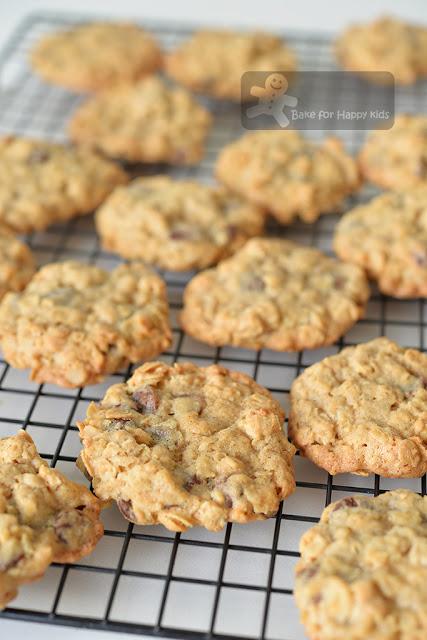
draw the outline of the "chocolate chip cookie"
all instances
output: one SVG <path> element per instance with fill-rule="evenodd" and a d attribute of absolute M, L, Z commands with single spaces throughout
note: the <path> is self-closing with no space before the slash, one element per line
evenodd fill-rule
<path fill-rule="evenodd" d="M 96 226 L 104 247 L 130 259 L 140 259 L 166 269 L 179 271 L 207 267 L 232 254 L 251 237 L 262 233 L 265 216 L 261 209 L 228 192 L 224 189 L 209 186 L 188 180 L 178 181 L 165 176 L 157 176 L 152 178 L 139 178 L 126 187 L 116 189 L 96 213 Z"/>
<path fill-rule="evenodd" d="M 116 371 L 126 364 L 155 356 L 170 345 L 171 340 L 165 284 L 162 279 L 141 263 L 121 265 L 109 273 L 100 268 L 73 261 L 53 263 L 41 268 L 22 293 L 7 293 L 0 305 L 0 341 L 6 361 L 16 368 L 31 368 L 31 379 L 41 383 L 49 382 L 68 387 L 76 387 L 99 382 L 106 375 Z"/>
<path fill-rule="evenodd" d="M 73 482 L 47 464 L 38 454 L 32 439 L 25 431 L 19 431 L 17 435 L 0 440 L 0 608 L 4 608 L 10 600 L 16 597 L 19 586 L 33 581 L 41 577 L 52 562 L 73 562 L 90 553 L 103 534 L 103 527 L 99 519 L 100 501 L 85 487 Z"/>
<path fill-rule="evenodd" d="M 301 558 L 296 567 L 295 598 L 300 611 L 302 621 L 310 638 L 318 640 L 398 640 L 423 640 L 427 635 L 427 498 L 400 488 L 374 498 L 360 495 L 346 497 L 328 506 L 324 511 L 319 523 L 303 535 L 300 544 Z"/>
<path fill-rule="evenodd" d="M 188 334 L 211 345 L 231 345 L 255 349 L 268 348 L 282 351 L 296 351 L 307 348 L 315 348 L 333 343 L 341 336 L 363 315 L 369 295 L 369 289 L 365 275 L 359 267 L 343 263 L 328 257 L 316 249 L 301 246 L 285 240 L 268 238 L 256 238 L 251 240 L 232 257 L 222 262 L 215 268 L 207 270 L 195 276 L 186 287 L 184 294 L 184 306 L 181 316 L 181 325 Z"/>
<path fill-rule="evenodd" d="M 291 411 L 289 421 L 289 434 L 294 443 L 306 457 L 332 474 L 351 472 L 365 474 L 376 473 L 386 477 L 418 477 L 427 472 L 427 355 L 413 349 L 405 349 L 386 338 L 379 338 L 367 343 L 344 349 L 341 353 L 327 358 L 306 369 L 294 382 L 291 389 Z"/>
<path fill-rule="evenodd" d="M 77 26 L 65 31 L 44 36 L 36 45 L 31 53 L 30 60 L 33 67 L 46 81 L 79 91 L 96 91 L 127 82 L 134 82 L 160 68 L 162 56 L 159 46 L 151 35 L 135 24 L 121 23 L 96 22 Z"/>
<path fill-rule="evenodd" d="M 272 70 L 291 72 L 296 70 L 296 61 L 293 53 L 281 38 L 270 34 L 260 33 L 242 33 L 224 30 L 203 30 L 195 33 L 174 51 L 165 57 L 165 70 L 172 78 L 192 91 L 221 99 L 241 101 L 241 77 L 245 72 Z"/>
<path fill-rule="evenodd" d="M 216 166 L 216 173 L 219 180 L 231 190 L 238 193 L 252 202 L 267 209 L 281 223 L 288 224 L 298 217 L 307 222 L 313 222 L 323 213 L 330 213 L 341 205 L 345 197 L 359 188 L 360 182 L 356 163 L 344 150 L 341 142 L 335 138 L 327 138 L 319 145 L 306 140 L 296 131 L 259 131 L 249 133 L 223 148 L 219 155 Z"/>
<path fill-rule="evenodd" d="M 387 71 L 393 75 L 395 83 L 399 85 L 413 84 L 419 77 L 427 76 L 427 28 L 407 23 L 401 20 L 388 17 L 382 17 L 369 24 L 357 24 L 349 27 L 336 42 L 336 54 L 339 61 L 346 70 L 357 72 L 374 72 Z M 379 75 L 363 76 L 373 82 L 382 82 L 383 80 Z"/>
<path fill-rule="evenodd" d="M 427 184 L 427 116 L 403 114 L 396 117 L 393 127 L 389 130 L 377 130 L 370 134 L 359 155 L 359 163 L 361 171 L 366 179 L 381 187 L 396 190 L 409 189 L 422 184 Z"/>
<path fill-rule="evenodd" d="M 108 156 L 131 162 L 158 163 L 167 163 L 175 165 L 191 165 L 197 163 L 203 155 L 205 139 L 211 123 L 211 117 L 207 110 L 196 102 L 184 89 L 169 88 L 159 78 L 146 78 L 132 85 L 120 86 L 103 92 L 90 99 L 77 109 L 70 123 L 69 131 L 72 139 L 85 147 L 100 150 Z"/>
<path fill-rule="evenodd" d="M 427 181 L 425 185 L 401 192 L 389 192 L 381 195 L 364 205 L 360 205 L 343 216 L 335 230 L 334 245 L 336 253 L 344 260 L 361 266 L 369 276 L 377 281 L 379 289 L 384 293 L 393 297 L 408 298 L 427 297 Z"/>
<path fill-rule="evenodd" d="M 24 233 L 44 229 L 52 224 L 65 221 L 76 216 L 89 213 L 100 204 L 116 185 L 127 183 L 128 177 L 120 168 L 110 161 L 91 151 L 44 141 L 34 140 L 12 136 L 0 137 L 0 224 L 19 233 Z"/>
<path fill-rule="evenodd" d="M 295 485 L 292 458 L 295 449 L 287 440 L 282 429 L 284 414 L 279 404 L 268 391 L 243 374 L 214 365 L 202 369 L 191 363 L 180 363 L 172 366 L 159 362 L 150 362 L 138 368 L 127 382 L 111 386 L 100 404 L 90 404 L 86 419 L 78 424 L 83 445 L 81 459 L 92 480 L 95 493 L 103 499 L 114 499 L 125 518 L 139 524 L 161 524 L 174 531 L 185 531 L 188 527 L 200 525 L 214 531 L 220 530 L 229 521 L 242 523 L 271 516 L 277 511 L 280 501 L 293 491 Z"/>
<path fill-rule="evenodd" d="M 7 291 L 21 291 L 32 277 L 36 267 L 33 255 L 29 247 L 15 237 L 4 229 L 0 229 L 0 301 Z"/>

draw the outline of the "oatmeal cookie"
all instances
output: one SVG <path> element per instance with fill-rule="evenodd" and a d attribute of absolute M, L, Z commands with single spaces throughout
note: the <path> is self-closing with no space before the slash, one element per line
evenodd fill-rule
<path fill-rule="evenodd" d="M 0 229 L 0 301 L 8 291 L 21 291 L 29 281 L 35 272 L 35 261 L 32 253 L 29 247 L 1 227 Z"/>
<path fill-rule="evenodd" d="M 135 84 L 122 86 L 101 92 L 78 108 L 71 121 L 69 129 L 71 138 L 83 146 L 100 150 L 108 156 L 131 162 L 158 163 L 166 163 L 180 165 L 191 165 L 197 163 L 203 155 L 205 139 L 211 123 L 211 117 L 207 110 L 197 103 L 186 90 L 169 88 L 158 78 L 147 78 Z"/>
<path fill-rule="evenodd" d="M 270 34 L 260 33 L 242 33 L 224 30 L 206 30 L 197 32 L 174 51 L 165 57 L 166 72 L 176 81 L 193 91 L 220 99 L 241 100 L 241 76 L 248 71 L 276 71 L 293 72 L 296 68 L 295 56 L 281 38 Z"/>
<path fill-rule="evenodd" d="M 219 180 L 229 188 L 268 210 L 281 223 L 288 224 L 298 217 L 307 222 L 313 222 L 323 213 L 329 213 L 339 207 L 347 195 L 357 190 L 361 184 L 356 163 L 344 150 L 341 142 L 335 138 L 328 138 L 318 145 L 306 140 L 297 131 L 260 131 L 248 133 L 235 142 L 228 145 L 220 152 L 216 166 L 216 173 Z"/>
<path fill-rule="evenodd" d="M 207 267 L 232 254 L 251 237 L 262 233 L 265 216 L 261 209 L 229 193 L 225 189 L 213 187 L 187 180 L 179 182 L 164 175 L 151 178 L 139 178 L 126 187 L 116 189 L 98 211 L 96 215 L 96 225 L 104 247 L 130 259 L 140 259 L 166 269 L 179 271 Z"/>
<path fill-rule="evenodd" d="M 367 343 L 348 348 L 315 364 L 304 371 L 294 382 L 291 389 L 291 412 L 289 420 L 289 435 L 302 454 L 332 474 L 351 472 L 365 474 L 376 473 L 386 477 L 418 477 L 427 472 L 427 355 L 413 349 L 403 349 L 387 338 L 378 338 Z"/>
<path fill-rule="evenodd" d="M 396 117 L 393 127 L 388 130 L 378 130 L 371 133 L 361 150 L 359 156 L 359 163 L 361 171 L 366 179 L 383 188 L 388 188 L 394 190 L 410 189 L 423 184 L 427 186 L 427 116 L 402 114 Z"/>
<path fill-rule="evenodd" d="M 143 29 L 134 24 L 98 22 L 80 25 L 66 31 L 45 36 L 36 45 L 31 53 L 30 60 L 33 67 L 45 80 L 78 91 L 97 91 L 122 83 L 135 81 L 157 70 L 162 62 L 162 55 L 159 46 L 153 37 Z"/>
<path fill-rule="evenodd" d="M 103 527 L 99 519 L 100 501 L 85 487 L 73 482 L 47 464 L 38 454 L 31 437 L 25 431 L 19 431 L 17 435 L 0 440 L 0 608 L 4 608 L 17 594 L 18 587 L 42 577 L 51 562 L 74 562 L 89 554 L 103 534 Z"/>
<path fill-rule="evenodd" d="M 120 168 L 110 161 L 91 151 L 48 142 L 10 136 L 0 137 L 0 225 L 19 233 L 25 233 L 44 229 L 52 224 L 65 221 L 76 216 L 89 213 L 98 206 L 116 186 L 127 182 L 128 177 Z"/>
<path fill-rule="evenodd" d="M 366 204 L 358 206 L 343 216 L 335 231 L 334 244 L 335 251 L 343 260 L 356 264 L 365 269 L 369 277 L 377 281 L 379 289 L 385 294 L 399 298 L 408 298 L 427 297 L 427 181 L 425 186 L 420 186 L 404 192 L 389 192 L 381 195 Z"/>
<path fill-rule="evenodd" d="M 246 245 L 232 257 L 222 262 L 216 267 L 196 275 L 187 286 L 184 293 L 184 306 L 181 316 L 182 327 L 190 336 L 212 345 L 231 345 L 255 349 L 268 348 L 282 351 L 296 351 L 308 348 L 315 348 L 333 343 L 349 329 L 363 315 L 369 295 L 367 280 L 362 270 L 356 266 L 343 263 L 328 257 L 316 249 L 301 246 L 285 240 L 266 238 L 257 238 L 248 241 Z"/>
<path fill-rule="evenodd" d="M 121 265 L 109 273 L 97 267 L 73 261 L 49 264 L 38 271 L 22 293 L 7 293 L 0 305 L 0 341 L 6 361 L 16 368 L 31 368 L 31 379 L 41 383 L 49 382 L 68 387 L 76 387 L 99 382 L 104 376 L 117 370 L 126 364 L 155 356 L 170 345 L 171 340 L 165 284 L 162 279 L 141 263 Z"/>
<path fill-rule="evenodd" d="M 269 517 L 277 511 L 280 501 L 292 492 L 295 485 L 292 458 L 295 449 L 287 440 L 282 430 L 284 415 L 279 403 L 267 391 L 246 375 L 214 365 L 202 369 L 191 363 L 180 363 L 172 366 L 159 362 L 151 362 L 139 367 L 127 382 L 111 386 L 100 404 L 91 403 L 86 419 L 78 424 L 83 445 L 81 459 L 92 479 L 95 493 L 104 500 L 115 499 L 120 511 L 128 520 L 141 524 L 161 524 L 174 531 L 185 531 L 188 527 L 200 525 L 214 531 L 220 530 L 229 521 L 241 523 Z"/>
<path fill-rule="evenodd" d="M 427 638 L 427 497 L 399 488 L 374 498 L 360 495 L 346 497 L 328 506 L 324 511 L 319 523 L 305 533 L 300 542 L 301 558 L 296 567 L 295 598 L 300 611 L 302 621 L 310 638 L 315 640 L 420 640 Z"/>
<path fill-rule="evenodd" d="M 335 49 L 338 60 L 346 70 L 357 72 L 375 72 L 386 71 L 391 73 L 394 77 L 394 81 L 399 85 L 413 84 L 419 77 L 427 76 L 427 28 L 406 23 L 401 20 L 388 17 L 382 17 L 367 25 L 354 25 L 348 28 L 337 40 Z M 380 78 L 372 75 L 370 79 L 374 82 L 381 82 Z"/>

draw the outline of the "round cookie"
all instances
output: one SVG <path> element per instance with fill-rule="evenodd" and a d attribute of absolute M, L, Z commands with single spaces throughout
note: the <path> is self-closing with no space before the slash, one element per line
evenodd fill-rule
<path fill-rule="evenodd" d="M 195 33 L 174 51 L 165 57 L 165 69 L 169 76 L 192 91 L 221 99 L 229 99 L 237 102 L 241 100 L 241 77 L 246 72 L 273 70 L 292 72 L 297 68 L 294 54 L 278 36 L 262 33 L 242 33 L 224 30 L 203 30 Z"/>
<path fill-rule="evenodd" d="M 284 412 L 270 393 L 246 375 L 214 365 L 202 369 L 191 363 L 180 363 L 172 366 L 159 362 L 150 362 L 138 368 L 127 382 L 110 387 L 100 404 L 91 403 L 86 419 L 78 424 L 83 445 L 81 459 L 92 480 L 95 493 L 103 499 L 114 499 L 123 515 L 129 520 L 141 524 L 161 524 L 174 531 L 184 531 L 189 527 L 199 525 L 214 531 L 220 530 L 229 521 L 242 523 L 271 516 L 277 511 L 280 501 L 294 491 L 295 483 L 292 462 L 294 447 L 287 441 L 282 428 Z"/>
<path fill-rule="evenodd" d="M 311 366 L 293 382 L 291 390 L 291 411 L 289 419 L 289 436 L 302 454 L 333 475 L 339 473 L 377 474 L 387 477 L 418 477 L 427 472 L 427 355 L 413 349 L 403 349 L 387 338 L 378 338 L 367 343 L 348 348 Z"/>
<path fill-rule="evenodd" d="M 99 205 L 116 186 L 127 182 L 128 177 L 120 168 L 110 161 L 91 151 L 48 142 L 10 136 L 0 137 L 0 224 L 18 233 L 25 233 L 44 229 L 50 225 L 90 212 Z"/>
<path fill-rule="evenodd" d="M 338 60 L 346 70 L 357 72 L 376 72 L 387 71 L 393 75 L 395 83 L 399 85 L 413 84 L 419 77 L 427 76 L 427 28 L 406 23 L 401 20 L 388 17 L 382 17 L 367 25 L 352 25 L 338 38 L 335 49 Z M 377 83 L 382 81 L 379 76 L 372 75 L 371 77 L 365 75 L 364 78 Z"/>
<path fill-rule="evenodd" d="M 117 23 L 100 22 L 80 25 L 66 31 L 43 37 L 32 50 L 30 60 L 33 67 L 46 81 L 79 91 L 96 91 L 126 82 L 134 82 L 144 76 L 157 70 L 162 62 L 162 54 L 154 38 L 144 30 L 136 25 L 128 23 Z"/>
<path fill-rule="evenodd" d="M 251 237 L 262 234 L 265 216 L 262 210 L 225 190 L 187 180 L 179 182 L 164 175 L 151 178 L 140 178 L 125 187 L 116 189 L 96 213 L 96 226 L 104 248 L 115 252 L 128 259 L 140 259 L 166 269 L 179 271 L 207 267 L 232 254 Z"/>
<path fill-rule="evenodd" d="M 396 117 L 393 127 L 388 130 L 378 130 L 371 133 L 361 150 L 359 156 L 359 165 L 362 173 L 366 179 L 383 188 L 388 188 L 393 190 L 410 189 L 422 184 L 427 184 L 427 116 L 402 114 Z"/>
<path fill-rule="evenodd" d="M 36 269 L 34 257 L 29 247 L 22 242 L 7 231 L 2 228 L 0 230 L 0 301 L 8 291 L 21 291 L 29 281 L 33 275 Z"/>
<path fill-rule="evenodd" d="M 97 267 L 73 261 L 53 263 L 40 269 L 22 293 L 7 293 L 0 305 L 0 341 L 6 361 L 16 368 L 31 368 L 31 379 L 41 383 L 50 382 L 66 387 L 76 387 L 99 382 L 105 376 L 118 370 L 126 364 L 155 356 L 170 345 L 171 341 L 165 283 L 162 279 L 141 263 L 121 265 L 109 273 Z"/>
<path fill-rule="evenodd" d="M 184 307 L 180 318 L 182 326 L 187 333 L 199 340 L 215 346 L 229 345 L 255 349 L 268 348 L 281 351 L 297 351 L 307 348 L 315 348 L 333 343 L 349 329 L 364 313 L 369 294 L 367 280 L 360 268 L 330 258 L 316 249 L 301 246 L 285 240 L 268 238 L 257 238 L 248 241 L 245 246 L 232 257 L 222 262 L 216 267 L 196 275 L 187 286 L 184 293 Z"/>
<path fill-rule="evenodd" d="M 231 190 L 238 193 L 252 202 L 265 208 L 282 223 L 288 224 L 298 217 L 307 222 L 313 222 L 323 213 L 330 213 L 338 208 L 347 195 L 357 190 L 361 184 L 356 163 L 344 150 L 341 142 L 335 138 L 325 139 L 320 146 L 303 138 L 297 131 L 259 131 L 246 134 L 236 141 L 223 148 L 218 157 L 216 168 L 216 174 L 219 180 Z"/>
<path fill-rule="evenodd" d="M 420 186 L 404 192 L 390 192 L 382 194 L 368 203 L 357 207 L 345 214 L 336 228 L 334 240 L 334 249 L 341 259 L 356 264 L 365 269 L 368 276 L 376 280 L 379 288 L 385 294 L 399 298 L 408 298 L 427 297 L 427 181 L 425 186 Z"/>
<path fill-rule="evenodd" d="M 132 85 L 119 86 L 101 93 L 93 97 L 77 109 L 70 123 L 69 132 L 73 141 L 86 147 L 98 149 L 109 156 L 130 162 L 165 163 L 180 165 L 191 165 L 197 163 L 203 155 L 205 139 L 211 123 L 211 117 L 208 111 L 196 102 L 186 90 L 169 88 L 158 78 L 153 77 L 142 80 Z"/>
<path fill-rule="evenodd" d="M 73 562 L 90 553 L 103 534 L 103 527 L 99 519 L 101 502 L 85 487 L 73 482 L 48 465 L 38 454 L 32 439 L 26 432 L 20 430 L 16 436 L 0 439 L 0 609 L 16 596 L 19 585 L 31 582 L 41 577 L 52 562 Z"/>
<path fill-rule="evenodd" d="M 319 523 L 305 533 L 300 542 L 301 558 L 296 567 L 295 599 L 309 639 L 318 640 L 423 640 L 427 635 L 427 497 L 399 488 L 374 498 L 360 495 L 346 497 L 330 505 L 324 510 Z"/>

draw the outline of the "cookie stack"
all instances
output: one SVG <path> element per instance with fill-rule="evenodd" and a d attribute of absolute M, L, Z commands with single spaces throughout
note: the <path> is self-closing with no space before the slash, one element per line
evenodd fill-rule
<path fill-rule="evenodd" d="M 176 271 L 200 270 L 186 286 L 180 322 L 183 332 L 209 345 L 293 351 L 323 347 L 337 342 L 365 313 L 370 293 L 368 278 L 376 281 L 381 292 L 401 299 L 427 296 L 427 116 L 400 114 L 391 130 L 372 133 L 355 160 L 333 136 L 316 145 L 294 131 L 260 131 L 249 133 L 219 151 L 215 172 L 219 185 L 207 185 L 162 174 L 130 180 L 126 170 L 129 163 L 195 166 L 202 157 L 213 116 L 188 91 L 220 100 L 240 101 L 240 77 L 248 70 L 296 70 L 296 56 L 280 38 L 268 34 L 202 30 L 167 55 L 149 33 L 133 24 L 95 23 L 44 38 L 31 53 L 32 66 L 46 81 L 91 94 L 70 119 L 71 146 L 6 136 L 0 142 L 0 341 L 6 361 L 17 368 L 30 368 L 32 380 L 74 388 L 96 383 L 125 366 L 145 361 L 126 382 L 110 386 L 100 404 L 91 404 L 79 427 L 83 448 L 78 462 L 91 479 L 95 496 L 45 465 L 25 432 L 0 441 L 0 473 L 3 478 L 0 512 L 0 607 L 15 596 L 18 585 L 40 576 L 52 561 L 73 561 L 92 550 L 103 531 L 99 519 L 100 501 L 115 501 L 123 517 L 136 524 L 160 524 L 176 532 L 198 525 L 216 532 L 228 523 L 270 518 L 296 486 L 292 458 L 296 451 L 330 473 L 378 474 L 396 478 L 421 477 L 427 470 L 427 355 L 383 338 L 348 348 L 306 369 L 292 384 L 288 440 L 283 431 L 284 411 L 273 395 L 248 376 L 220 367 L 150 361 L 172 345 L 166 284 L 154 268 Z M 427 633 L 427 498 L 401 489 L 374 498 L 348 497 L 326 508 L 319 524 L 303 536 L 296 580 L 296 600 L 311 638 L 318 640 L 345 638 L 423 638 Z M 390 70 L 398 83 L 408 84 L 427 74 L 427 29 L 384 18 L 372 25 L 351 27 L 336 43 L 337 58 L 347 70 Z M 37 270 L 31 252 L 13 233 L 30 233 L 93 211 L 102 247 L 129 261 L 111 272 L 74 261 L 49 264 Z M 337 259 L 312 248 L 263 234 L 269 214 L 282 226 L 299 219 L 311 225 L 323 214 L 344 210 L 346 198 L 360 189 L 364 179 L 391 190 L 343 215 L 333 238 Z M 180 86 L 174 87 L 155 74 L 160 68 Z M 37 501 L 37 514 L 27 511 Z"/>

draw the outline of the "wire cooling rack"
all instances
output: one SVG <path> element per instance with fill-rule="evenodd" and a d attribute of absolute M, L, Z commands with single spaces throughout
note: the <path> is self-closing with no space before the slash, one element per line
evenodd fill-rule
<path fill-rule="evenodd" d="M 301 535 L 317 521 L 324 506 L 348 493 L 374 494 L 401 486 L 426 494 L 426 478 L 400 481 L 342 474 L 333 478 L 301 457 L 296 457 L 297 490 L 280 508 L 276 518 L 246 525 L 228 525 L 224 531 L 215 534 L 197 528 L 176 536 L 162 527 L 129 525 L 113 507 L 104 512 L 105 535 L 92 555 L 73 566 L 53 565 L 42 580 L 21 589 L 19 595 L 1 615 L 7 618 L 71 626 L 179 638 L 196 638 L 304 640 L 292 595 L 293 575 Z M 374 293 L 366 316 L 336 346 L 294 354 L 226 348 L 214 349 L 193 341 L 179 330 L 176 319 L 186 275 L 165 273 L 170 295 L 174 333 L 173 347 L 161 357 L 168 362 L 191 360 L 202 366 L 215 362 L 248 373 L 274 393 L 287 410 L 289 389 L 294 378 L 308 365 L 347 346 L 382 335 L 423 350 L 426 339 L 426 309 L 423 301 L 396 301 Z M 12 435 L 21 425 L 30 433 L 43 457 L 77 481 L 86 482 L 75 466 L 80 447 L 75 421 L 83 417 L 90 401 L 99 401 L 108 385 L 125 379 L 132 369 L 110 376 L 104 383 L 77 390 L 63 390 L 53 385 L 29 383 L 27 373 L 15 370 L 0 359 L 0 436 Z M 19 26 L 0 55 L 0 133 L 11 132 L 60 140 L 65 139 L 65 125 L 82 97 L 45 84 L 33 75 L 27 63 L 28 50 L 44 34 L 81 21 L 83 17 L 42 13 L 30 16 Z M 117 258 L 100 250 L 90 216 L 27 237 L 40 263 L 73 258 L 110 268 L 117 264 Z M 210 180 L 217 150 L 241 133 L 239 108 L 224 104 L 209 104 L 216 117 L 205 160 L 196 168 L 170 171 L 174 176 Z M 285 36 L 298 55 L 300 68 L 310 70 L 334 70 L 329 39 L 290 33 Z M 336 216 L 325 216 L 313 225 L 296 224 L 285 229 L 286 236 L 329 252 Z M 422 112 L 427 104 L 427 83 L 397 91 L 397 111 Z M 172 47 L 188 36 L 192 29 L 170 24 L 147 24 L 166 49 Z M 365 134 L 359 131 L 341 132 L 349 150 L 355 152 Z M 369 89 L 364 97 L 367 108 L 372 93 Z M 365 190 L 358 199 L 373 195 L 373 191 Z M 308 132 L 313 137 L 323 136 L 322 132 Z M 273 232 L 283 233 L 277 226 Z"/>

